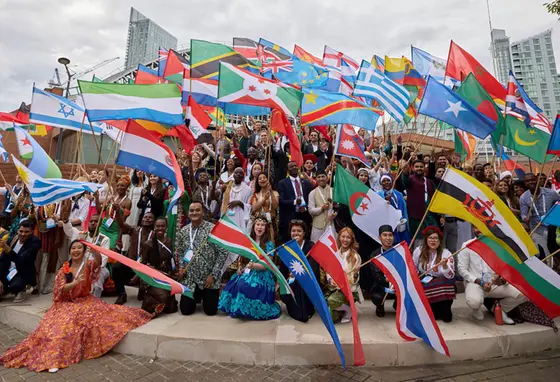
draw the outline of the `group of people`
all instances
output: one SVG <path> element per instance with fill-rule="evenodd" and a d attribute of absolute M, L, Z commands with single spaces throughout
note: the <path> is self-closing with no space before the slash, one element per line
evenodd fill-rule
<path fill-rule="evenodd" d="M 166 179 L 132 168 L 120 177 L 105 169 L 86 173 L 83 167 L 77 180 L 99 183 L 102 187 L 94 194 L 85 193 L 53 205 L 34 206 L 27 188 L 20 179 L 0 190 L 5 196 L 0 232 L 0 294 L 13 294 L 15 304 L 25 300 L 28 294 L 53 294 L 54 303 L 37 328 L 23 343 L 7 351 L 0 359 L 6 367 L 26 367 L 35 371 L 65 367 L 84 358 L 95 358 L 112 348 L 126 333 L 158 315 L 180 311 L 184 315 L 193 315 L 201 303 L 204 314 L 214 316 L 220 311 L 235 318 L 268 320 L 280 317 L 282 303 L 290 317 L 306 323 L 314 314 L 314 307 L 286 265 L 280 262 L 273 249 L 293 238 L 306 255 L 329 227 L 335 233 L 339 255 L 356 302 L 371 300 L 379 317 L 385 316 L 384 300 L 396 300 L 393 287 L 371 259 L 402 241 L 407 241 L 435 318 L 447 323 L 453 320 L 452 306 L 459 281 L 464 282 L 466 299 L 475 319 L 484 319 L 483 303 L 492 311 L 499 300 L 504 322 L 511 324 L 532 319 L 518 309 L 530 304 L 522 294 L 490 269 L 478 255 L 463 246 L 480 234 L 469 222 L 425 212 L 448 164 L 461 169 L 495 191 L 529 230 L 537 228 L 532 236 L 544 256 L 557 248 L 556 229 L 538 223 L 559 197 L 547 179 L 530 174 L 515 182 L 508 170 L 497 175 L 492 164 L 465 166 L 456 155 L 421 155 L 400 140 L 375 136 L 364 130 L 358 131 L 365 144 L 368 166 L 357 160 L 333 155 L 334 128 L 322 131 L 305 128 L 300 135 L 303 166 L 293 160 L 289 141 L 281 135 L 272 136 L 264 122 L 254 120 L 250 129 L 245 123 L 231 134 L 221 129 L 213 143 L 199 144 L 191 153 L 177 152 L 186 190 L 171 214 L 166 211 L 175 191 Z M 333 184 L 337 162 L 403 214 L 398 226 L 383 225 L 374 239 L 353 225 L 348 206 L 333 203 Z M 220 217 L 227 216 L 275 262 L 293 290 L 293 296 L 279 295 L 275 275 L 263 266 L 232 253 L 207 239 Z M 193 298 L 182 295 L 178 301 L 170 292 L 144 283 L 130 267 L 87 249 L 81 240 L 109 249 L 150 266 L 193 290 Z M 349 302 L 340 288 L 312 257 L 307 257 L 335 322 L 350 322 Z M 136 286 L 143 310 L 126 307 L 128 298 L 126 286 Z M 116 296 L 114 304 L 103 303 L 100 296 Z M 555 325 L 549 320 L 532 318 L 546 324 Z M 536 305 L 526 309 L 535 314 Z M 47 346 L 41 340 L 50 337 Z"/>

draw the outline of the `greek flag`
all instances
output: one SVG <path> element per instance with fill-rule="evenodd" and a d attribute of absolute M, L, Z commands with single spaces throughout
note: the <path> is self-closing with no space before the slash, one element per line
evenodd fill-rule
<path fill-rule="evenodd" d="M 31 171 L 12 155 L 13 161 L 22 180 L 26 185 L 30 192 L 31 199 L 34 204 L 38 206 L 44 206 L 52 203 L 56 203 L 82 193 L 86 191 L 90 192 L 94 192 L 102 188 L 102 185 L 86 182 L 77 182 L 64 179 L 46 179 L 39 176 Z"/>
<path fill-rule="evenodd" d="M 363 97 L 375 99 L 393 118 L 399 122 L 403 122 L 403 117 L 409 105 L 409 93 L 402 85 L 398 84 L 384 75 L 381 71 L 372 66 L 369 62 L 363 60 L 359 71 L 354 90 L 353 95 Z"/>

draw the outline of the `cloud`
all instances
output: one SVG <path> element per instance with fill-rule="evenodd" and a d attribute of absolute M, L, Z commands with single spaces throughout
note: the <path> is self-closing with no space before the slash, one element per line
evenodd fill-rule
<path fill-rule="evenodd" d="M 71 69 L 79 73 L 109 58 L 119 56 L 120 60 L 98 70 L 95 74 L 102 77 L 119 69 L 124 63 L 129 13 L 131 5 L 176 36 L 181 44 L 187 45 L 192 38 L 231 43 L 232 37 L 266 38 L 291 50 L 296 43 L 317 56 L 321 56 L 325 44 L 349 54 L 357 60 L 370 59 L 373 54 L 395 56 L 410 55 L 410 45 L 414 45 L 441 57 L 446 57 L 451 38 L 471 53 L 491 71 L 492 65 L 489 49 L 490 42 L 486 3 L 480 0 L 426 0 L 422 1 L 396 0 L 385 2 L 366 0 L 281 0 L 273 1 L 251 0 L 170 0 L 163 2 L 143 0 L 130 1 L 90 0 L 3 0 L 0 4 L 0 110 L 7 111 L 17 108 L 22 101 L 30 102 L 32 83 L 44 88 L 56 68 L 63 69 L 57 62 L 57 57 L 64 56 L 71 60 Z M 548 15 L 539 0 L 493 0 L 491 4 L 493 27 L 504 29 L 514 41 L 536 34 L 557 24 L 556 16 Z M 560 36 L 554 35 L 555 47 L 560 46 Z M 90 79 L 93 72 L 83 78 Z M 63 82 L 66 75 L 61 71 Z"/>

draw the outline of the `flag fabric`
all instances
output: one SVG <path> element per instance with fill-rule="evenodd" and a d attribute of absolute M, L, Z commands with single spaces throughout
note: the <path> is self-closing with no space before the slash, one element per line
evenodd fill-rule
<path fill-rule="evenodd" d="M 322 66 L 323 64 L 321 59 L 309 53 L 301 47 L 296 44 L 294 48 L 293 54 L 301 60 L 304 61 L 317 65 Z"/>
<path fill-rule="evenodd" d="M 79 182 L 63 179 L 46 179 L 36 174 L 26 167 L 12 155 L 12 159 L 21 178 L 28 188 L 32 202 L 37 206 L 43 206 L 54 203 L 60 202 L 73 196 L 81 194 L 86 191 L 93 193 L 104 187 L 98 183 Z"/>
<path fill-rule="evenodd" d="M 500 84 L 498 80 L 494 77 L 472 56 L 453 41 L 451 41 L 445 74 L 450 77 L 462 82 L 466 78 L 468 74 L 472 73 L 484 88 L 490 95 L 494 99 L 505 101 L 506 97 L 506 89 Z"/>
<path fill-rule="evenodd" d="M 290 144 L 290 150 L 291 160 L 295 161 L 298 165 L 300 167 L 304 164 L 303 157 L 301 150 L 301 145 L 297 134 L 288 119 L 285 113 L 277 109 L 273 109 L 271 113 L 270 128 L 273 131 L 279 132 L 287 137 Z"/>
<path fill-rule="evenodd" d="M 250 105 L 230 103 L 225 103 L 223 110 L 226 114 L 231 115 L 256 116 L 260 116 L 269 115 L 271 109 L 267 107 L 256 106 Z"/>
<path fill-rule="evenodd" d="M 558 155 L 560 154 L 560 115 L 557 115 L 556 118 L 554 126 L 552 130 L 552 132 L 547 149 L 547 154 Z"/>
<path fill-rule="evenodd" d="M 302 98 L 302 94 L 299 90 L 289 87 L 279 82 L 267 79 L 236 67 L 230 64 L 222 62 L 220 65 L 220 79 L 218 89 L 218 101 L 224 102 L 276 108 L 280 109 L 290 117 L 295 118 L 299 110 Z"/>
<path fill-rule="evenodd" d="M 370 62 L 372 65 L 374 67 L 382 72 L 386 71 L 385 70 L 385 63 L 384 59 L 376 55 L 374 55 L 371 60 Z"/>
<path fill-rule="evenodd" d="M 273 260 L 273 253 L 265 253 L 259 245 L 239 227 L 225 214 L 214 226 L 208 237 L 208 241 L 217 245 L 233 253 L 240 255 L 257 264 L 260 264 L 273 273 L 280 287 L 280 293 L 293 295 L 291 289 L 288 283 L 276 265 Z"/>
<path fill-rule="evenodd" d="M 471 223 L 475 226 L 485 235 L 495 239 L 513 256 L 521 262 L 538 253 L 536 246 L 517 218 L 506 204 L 489 188 L 465 173 L 452 167 L 448 167 L 440 181 L 440 185 L 433 195 L 428 209 L 434 213 L 445 214 L 456 217 Z"/>
<path fill-rule="evenodd" d="M 526 297 L 541 308 L 552 320 L 560 315 L 560 275 L 558 274 L 535 256 L 531 256 L 524 261 L 520 262 L 503 248 L 500 244 L 490 237 L 482 236 L 472 241 L 465 246 L 475 252 L 498 274 L 515 287 Z"/>
<path fill-rule="evenodd" d="M 525 175 L 525 171 L 523 167 L 516 162 L 515 160 L 511 159 L 509 155 L 505 152 L 505 148 L 500 144 L 496 144 L 496 152 L 500 157 L 506 169 L 512 173 L 515 173 L 518 179 L 524 179 Z"/>
<path fill-rule="evenodd" d="M 157 270 L 140 262 L 105 248 L 95 245 L 84 240 L 80 240 L 84 245 L 94 251 L 126 266 L 131 268 L 141 279 L 151 286 L 169 291 L 171 295 L 181 294 L 187 297 L 193 298 L 193 291 Z"/>
<path fill-rule="evenodd" d="M 385 55 L 384 64 L 384 70 L 385 68 L 384 74 L 389 78 L 395 82 L 400 84 L 404 84 L 404 80 L 406 68 L 406 64 L 403 57 L 397 58 L 392 58 Z"/>
<path fill-rule="evenodd" d="M 355 71 L 359 69 L 360 65 L 353 59 L 349 56 L 343 53 L 329 47 L 325 45 L 324 49 L 323 58 L 323 66 L 331 66 L 341 68 L 343 58 L 347 65 Z"/>
<path fill-rule="evenodd" d="M 403 242 L 373 258 L 373 261 L 385 275 L 394 287 L 397 297 L 396 324 L 398 333 L 404 340 L 411 341 L 420 338 L 440 354 L 450 356 L 448 348 L 436 322 L 431 308 L 426 296 L 411 254 L 406 242 Z"/>
<path fill-rule="evenodd" d="M 89 126 L 88 117 L 84 118 L 84 108 L 76 103 L 55 94 L 41 90 L 37 88 L 33 88 L 31 109 L 29 117 L 29 122 L 37 124 L 41 124 L 78 131 L 82 130 L 82 133 L 91 134 L 91 130 Z M 92 123 L 95 134 L 101 134 L 102 130 L 98 124 Z M 98 85 L 105 86 L 105 83 L 95 83 Z"/>
<path fill-rule="evenodd" d="M 479 138 L 484 139 L 496 129 L 495 122 L 477 110 L 457 94 L 450 89 L 433 78 L 429 77 L 423 97 L 418 110 L 419 113 L 429 116 L 447 123 L 471 134 Z"/>
<path fill-rule="evenodd" d="M 551 136 L 548 132 L 535 127 L 528 128 L 524 122 L 511 115 L 506 115 L 503 129 L 501 129 L 502 135 L 497 132 L 493 134 L 493 142 L 503 142 L 503 146 L 507 147 L 540 163 L 548 162 L 552 157 L 546 155 Z"/>
<path fill-rule="evenodd" d="M 2 138 L 0 136 L 0 154 L 4 162 L 8 162 L 9 161 L 9 157 L 8 153 L 5 149 L 2 142 Z"/>
<path fill-rule="evenodd" d="M 7 131 L 13 131 L 13 127 L 14 125 L 19 126 L 23 126 L 28 124 L 29 122 L 15 116 L 9 113 L 4 112 L 0 112 L 0 130 Z"/>
<path fill-rule="evenodd" d="M 139 63 L 134 82 L 136 84 L 156 84 L 162 82 L 162 78 L 158 77 L 158 72 L 145 66 Z"/>
<path fill-rule="evenodd" d="M 459 96 L 475 109 L 489 118 L 495 123 L 496 128 L 492 134 L 493 138 L 500 134 L 504 125 L 504 121 L 503 114 L 499 107 L 497 106 L 492 98 L 472 73 L 466 76 L 455 93 Z"/>
<path fill-rule="evenodd" d="M 207 130 L 208 126 L 212 123 L 212 118 L 206 114 L 204 110 L 191 96 L 188 100 L 187 109 L 186 115 L 189 120 L 189 129 L 195 138 L 196 139 L 200 138 L 201 135 L 206 134 L 210 134 Z"/>
<path fill-rule="evenodd" d="M 364 152 L 365 146 L 363 139 L 356 133 L 356 131 L 352 125 L 344 124 L 339 124 L 337 128 L 336 140 L 334 145 L 335 155 L 345 156 L 357 159 L 369 168 L 370 166 Z"/>
<path fill-rule="evenodd" d="M 302 107 L 300 120 L 302 125 L 307 125 L 311 126 L 318 125 L 324 125 L 345 123 L 371 130 L 375 129 L 378 118 L 382 112 L 351 97 L 340 93 L 332 93 L 327 91 L 316 89 L 309 89 L 303 88 L 304 97 L 300 107 Z"/>
<path fill-rule="evenodd" d="M 217 104 L 218 81 L 205 79 L 184 77 L 182 91 L 182 103 L 186 105 L 190 94 L 198 104 L 208 106 L 216 106 Z"/>
<path fill-rule="evenodd" d="M 259 61 L 258 53 L 257 55 L 258 42 L 248 38 L 244 38 L 234 37 L 233 40 L 233 48 L 234 50 L 255 63 Z"/>
<path fill-rule="evenodd" d="M 186 153 L 190 155 L 194 149 L 197 144 L 197 142 L 195 138 L 189 129 L 184 125 L 178 125 L 171 129 L 166 132 L 166 136 L 170 136 L 177 137 L 179 140 L 183 149 Z"/>
<path fill-rule="evenodd" d="M 183 76 L 185 72 L 190 74 L 190 62 L 180 54 L 172 49 L 169 49 L 168 53 L 167 60 L 164 71 L 163 78 L 169 81 L 173 82 L 177 84 L 181 84 L 183 80 Z"/>
<path fill-rule="evenodd" d="M 255 73 L 260 73 L 260 67 L 245 57 L 240 53 L 225 45 L 199 40 L 195 40 L 191 39 L 191 48 L 190 52 L 191 62 L 191 78 L 201 78 L 218 80 L 220 68 L 220 63 L 227 63 L 237 67 L 244 68 Z"/>
<path fill-rule="evenodd" d="M 96 77 L 95 73 L 92 77 L 92 82 L 104 82 L 103 80 L 97 77 Z"/>
<path fill-rule="evenodd" d="M 455 152 L 461 155 L 462 160 L 467 160 L 471 159 L 474 154 L 476 148 L 476 144 L 477 140 L 473 135 L 459 129 L 455 129 L 454 134 L 454 146 Z"/>
<path fill-rule="evenodd" d="M 359 72 L 353 94 L 356 96 L 360 96 L 374 99 L 398 122 L 403 122 L 403 117 L 409 105 L 409 92 L 401 85 L 394 81 L 384 74 L 378 69 L 374 68 L 371 64 L 363 59 Z"/>
<path fill-rule="evenodd" d="M 550 133 L 552 132 L 552 125 L 541 109 L 532 101 L 510 69 L 507 91 L 506 102 L 506 113 L 523 120 L 528 127 L 533 127 L 544 131 Z"/>
<path fill-rule="evenodd" d="M 14 126 L 14 129 L 20 155 L 22 159 L 30 160 L 28 167 L 33 173 L 43 178 L 62 178 L 61 171 L 51 158 L 32 136 L 26 131 L 20 127 Z"/>
<path fill-rule="evenodd" d="M 275 74 L 285 72 L 293 72 L 293 60 L 280 60 L 278 61 L 263 62 L 261 71 L 261 75 L 267 78 L 271 79 Z"/>
<path fill-rule="evenodd" d="M 432 55 L 429 53 L 413 46 L 411 48 L 412 57 L 412 61 L 416 69 L 421 75 L 426 77 L 431 76 L 439 82 L 444 83 L 445 76 L 445 72 L 447 64 L 446 60 Z"/>
<path fill-rule="evenodd" d="M 286 49 L 274 43 L 264 39 L 260 37 L 258 45 L 257 54 L 261 62 L 283 60 L 289 60 L 292 58 L 292 54 Z"/>
<path fill-rule="evenodd" d="M 330 66 L 325 67 L 328 73 L 328 77 L 326 82 L 323 86 L 318 88 L 318 89 L 326 91 L 335 93 L 339 92 L 341 87 L 342 77 L 341 70 L 338 68 Z"/>
<path fill-rule="evenodd" d="M 163 78 L 167 61 L 168 53 L 168 49 L 160 47 L 158 51 L 158 76 Z"/>
<path fill-rule="evenodd" d="M 365 357 L 359 331 L 358 320 L 358 315 L 355 304 L 354 299 L 344 266 L 344 262 L 338 250 L 336 240 L 333 234 L 330 225 L 312 248 L 308 255 L 315 259 L 317 262 L 326 273 L 331 276 L 334 281 L 346 298 L 351 308 L 354 344 L 354 366 L 363 366 L 365 363 Z"/>
<path fill-rule="evenodd" d="M 220 126 L 225 127 L 227 123 L 227 118 L 223 109 L 219 107 L 212 107 L 202 106 L 208 116 L 211 117 L 214 125 L 216 127 Z"/>
<path fill-rule="evenodd" d="M 179 125 L 183 123 L 183 113 L 181 105 L 181 92 L 176 84 L 134 85 L 110 83 L 96 83 L 77 80 L 84 100 L 88 118 L 92 121 L 139 119 L 170 125 Z"/>
<path fill-rule="evenodd" d="M 181 170 L 175 156 L 169 147 L 158 139 L 157 136 L 145 129 L 135 121 L 129 119 L 121 144 L 119 153 L 117 157 L 116 163 L 128 167 L 144 171 L 147 173 L 156 175 L 163 179 L 167 180 L 172 184 L 176 191 L 169 203 L 168 210 L 168 214 L 170 212 L 184 192 L 184 185 Z"/>
<path fill-rule="evenodd" d="M 297 87 L 305 87 L 310 88 L 321 87 L 326 84 L 328 77 L 328 71 L 324 68 L 320 67 L 298 59 L 293 59 L 292 71 L 280 71 L 274 75 L 277 79 L 287 84 Z"/>
<path fill-rule="evenodd" d="M 383 198 L 367 186 L 362 183 L 339 164 L 337 164 L 334 182 L 333 201 L 349 207 L 352 221 L 359 229 L 378 242 L 379 242 L 379 227 L 383 225 L 390 225 L 394 230 L 402 217 L 401 211 L 396 209 Z"/>
<path fill-rule="evenodd" d="M 289 268 L 294 277 L 302 288 L 314 306 L 316 311 L 322 320 L 332 338 L 340 357 L 342 366 L 346 368 L 345 356 L 327 305 L 323 294 L 317 280 L 305 255 L 295 240 L 291 240 L 286 243 L 276 248 L 276 253 L 284 264 Z"/>
<path fill-rule="evenodd" d="M 543 218 L 542 220 L 543 224 L 548 225 L 556 226 L 556 227 L 560 226 L 560 203 L 556 202 L 549 210 Z"/>

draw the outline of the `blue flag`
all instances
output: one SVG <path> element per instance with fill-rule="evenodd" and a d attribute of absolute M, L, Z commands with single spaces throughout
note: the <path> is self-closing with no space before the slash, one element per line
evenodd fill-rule
<path fill-rule="evenodd" d="M 282 261 L 289 269 L 299 284 L 303 289 L 314 306 L 316 310 L 330 334 L 336 347 L 340 357 L 342 366 L 345 368 L 346 366 L 344 354 L 328 308 L 324 296 L 312 270 L 310 265 L 300 247 L 294 239 L 276 248 L 276 252 Z"/>
<path fill-rule="evenodd" d="M 547 150 L 547 154 L 558 155 L 560 154 L 560 114 L 556 116 L 556 120 L 554 125 L 549 143 Z"/>
<path fill-rule="evenodd" d="M 494 131 L 496 127 L 494 121 L 477 110 L 456 93 L 429 75 L 424 95 L 419 107 L 418 112 L 442 121 L 457 128 L 467 132 L 483 140 Z"/>
<path fill-rule="evenodd" d="M 546 225 L 559 226 L 560 226 L 560 201 L 554 204 L 543 218 L 542 222 Z"/>
<path fill-rule="evenodd" d="M 328 72 L 326 69 L 310 63 L 294 58 L 293 60 L 292 71 L 280 71 L 274 74 L 277 79 L 287 84 L 302 87 L 312 88 L 317 87 L 322 87 L 326 84 L 328 77 Z"/>

